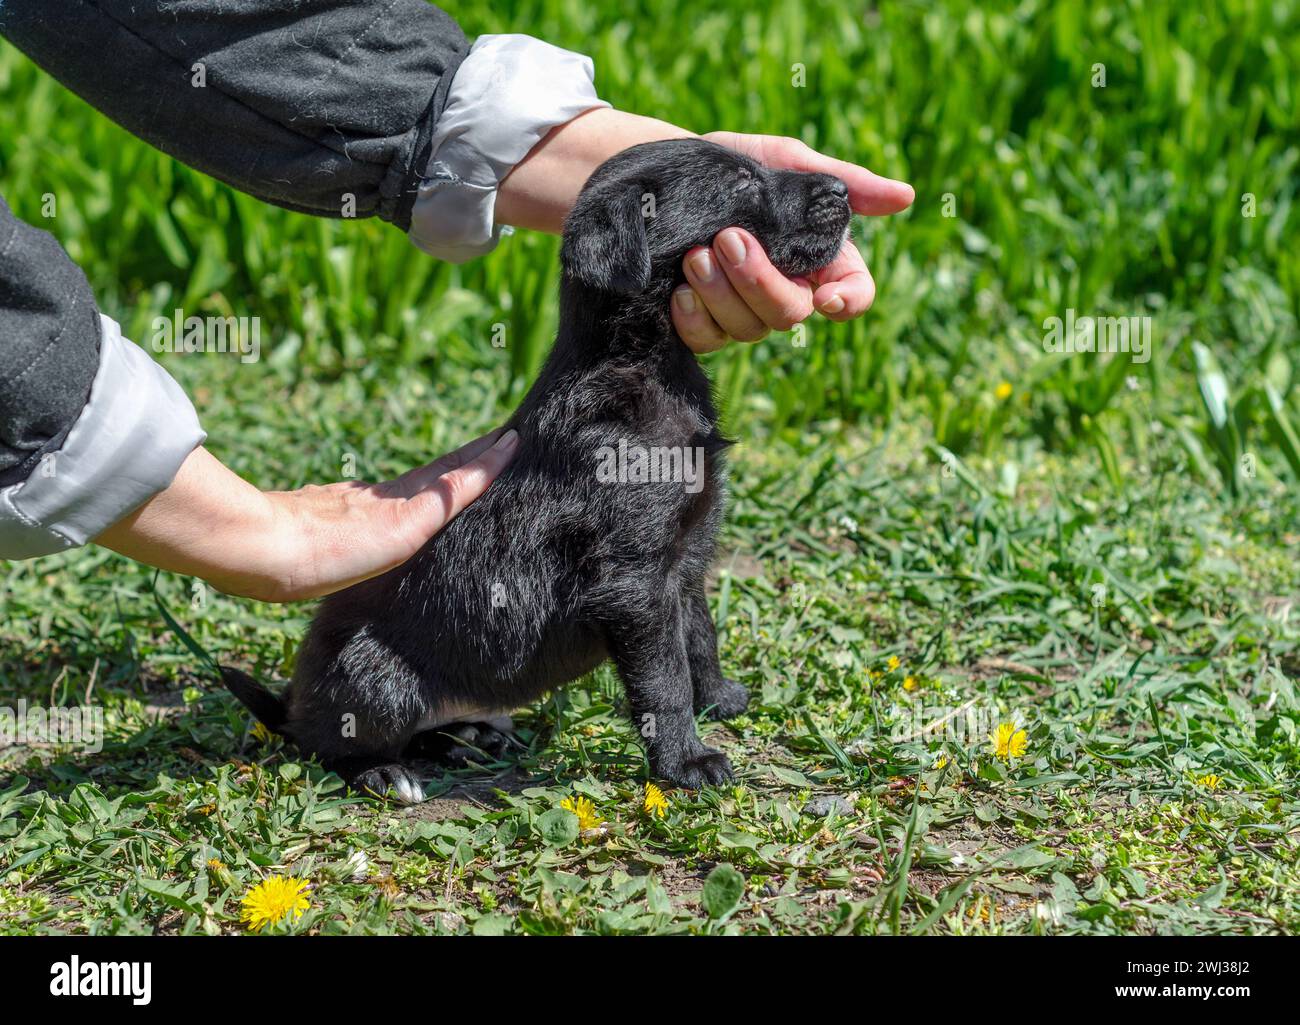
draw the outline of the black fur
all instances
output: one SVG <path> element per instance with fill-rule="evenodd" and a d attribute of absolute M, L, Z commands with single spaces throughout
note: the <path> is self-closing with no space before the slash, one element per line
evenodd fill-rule
<path fill-rule="evenodd" d="M 755 234 L 776 266 L 789 275 L 809 273 L 833 260 L 845 238 L 849 215 L 844 185 L 830 176 L 768 170 L 746 157 L 701 140 L 676 140 L 632 147 L 603 164 L 587 183 L 566 223 L 562 247 L 561 313 L 557 340 L 535 384 L 509 422 L 521 435 L 516 457 L 485 494 L 403 566 L 324 600 L 303 645 L 283 704 L 244 675 L 227 672 L 227 684 L 256 715 L 359 786 L 417 801 L 418 785 L 401 759 L 421 732 L 457 720 L 481 720 L 525 704 L 613 659 L 626 687 L 633 722 L 645 738 L 654 775 L 690 788 L 731 778 L 727 757 L 698 740 L 694 716 L 734 717 L 747 707 L 747 691 L 722 676 L 704 586 L 724 505 L 725 465 L 708 379 L 672 327 L 668 306 L 686 251 L 735 224 Z M 622 442 L 636 451 L 701 452 L 701 481 L 607 482 L 597 469 Z"/>

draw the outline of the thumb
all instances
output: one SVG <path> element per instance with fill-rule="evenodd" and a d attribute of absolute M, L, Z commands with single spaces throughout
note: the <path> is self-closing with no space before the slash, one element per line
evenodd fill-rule
<path fill-rule="evenodd" d="M 482 494 L 512 459 L 518 446 L 519 437 L 516 431 L 508 430 L 493 445 L 461 465 L 434 478 L 417 494 L 409 505 L 410 512 L 425 540 L 439 531 Z"/>

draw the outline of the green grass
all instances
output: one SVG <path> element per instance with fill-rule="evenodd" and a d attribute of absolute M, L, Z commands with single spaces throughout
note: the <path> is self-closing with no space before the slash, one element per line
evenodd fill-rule
<path fill-rule="evenodd" d="M 856 231 L 881 286 L 876 309 L 854 325 L 812 324 L 804 347 L 780 337 L 710 359 L 736 448 L 736 481 L 714 596 L 724 666 L 756 696 L 746 717 L 702 729 L 741 769 L 736 787 L 669 793 L 669 815 L 653 822 L 639 810 L 647 769 L 608 668 L 521 714 L 519 757 L 435 779 L 436 801 L 412 811 L 348 799 L 336 778 L 250 736 L 248 720 L 158 611 L 159 600 L 202 650 L 283 679 L 310 612 L 229 599 L 146 571 L 98 549 L 8 567 L 0 600 L 0 705 L 96 703 L 106 710 L 106 748 L 92 755 L 62 747 L 0 751 L 0 931 L 235 932 L 246 888 L 277 871 L 311 879 L 313 904 L 294 932 L 1293 932 L 1300 928 L 1297 547 L 1295 347 L 1300 283 L 1295 196 L 1300 148 L 1300 19 L 1292 6 L 1235 0 L 1217 5 L 890 4 L 699 5 L 549 2 L 459 12 L 469 32 L 529 29 L 594 56 L 602 94 L 620 106 L 688 125 L 783 132 L 917 184 L 915 210 Z M 437 266 L 382 224 L 332 224 L 270 209 L 168 161 L 107 123 L 7 49 L 0 49 L 0 193 L 34 224 L 45 192 L 59 199 L 51 229 L 86 271 L 104 308 L 142 339 L 153 316 L 173 310 L 262 316 L 266 361 L 249 367 L 217 357 L 162 357 L 195 398 L 217 455 L 264 488 L 339 478 L 350 454 L 365 478 L 395 473 L 499 420 L 529 382 L 554 330 L 555 240 L 521 234 L 473 266 Z M 1147 364 L 1043 353 L 1041 322 L 1066 310 L 1155 318 L 1154 358 Z M 605 828 L 575 837 L 557 806 L 575 794 L 594 801 Z M 998 760 L 989 735 L 1007 721 L 1026 731 L 1023 757 Z M 508 348 L 492 347 L 492 324 L 506 324 Z M 794 63 L 806 65 L 807 87 L 790 87 Z"/>

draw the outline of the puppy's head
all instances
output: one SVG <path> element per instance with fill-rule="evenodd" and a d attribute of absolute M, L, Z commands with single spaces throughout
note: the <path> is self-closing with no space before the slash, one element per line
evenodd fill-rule
<path fill-rule="evenodd" d="M 698 138 L 638 144 L 603 163 L 587 182 L 566 222 L 561 254 L 565 278 L 597 291 L 625 297 L 641 295 L 655 283 L 675 284 L 681 280 L 681 260 L 692 247 L 710 244 L 717 233 L 732 225 L 746 229 L 760 241 L 774 265 L 788 276 L 808 274 L 832 261 L 845 241 L 850 215 L 845 184 L 831 175 L 769 169 L 744 155 Z"/>

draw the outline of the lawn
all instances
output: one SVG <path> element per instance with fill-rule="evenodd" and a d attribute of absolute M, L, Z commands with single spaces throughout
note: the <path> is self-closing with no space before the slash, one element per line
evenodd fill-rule
<path fill-rule="evenodd" d="M 790 134 L 917 186 L 912 212 L 854 227 L 881 289 L 870 315 L 707 357 L 735 446 L 733 491 L 712 598 L 724 668 L 755 696 L 746 716 L 700 729 L 739 769 L 735 786 L 666 792 L 661 815 L 646 809 L 647 765 L 609 667 L 516 716 L 521 746 L 505 760 L 432 775 L 427 803 L 411 810 L 352 797 L 337 778 L 262 735 L 210 675 L 211 659 L 247 666 L 271 683 L 286 679 L 311 610 L 241 601 L 93 548 L 0 569 L 0 707 L 82 705 L 103 709 L 104 748 L 0 746 L 0 932 L 241 933 L 240 898 L 277 873 L 311 882 L 309 910 L 276 932 L 1259 933 L 1300 931 L 1300 651 L 1300 438 L 1295 367 L 1300 309 L 1300 16 L 1292 5 L 1229 0 L 1206 9 L 1175 3 L 874 5 L 813 0 L 769 5 L 507 0 L 492 10 L 450 8 L 470 32 L 525 30 L 593 55 L 606 99 L 702 131 L 720 127 Z M 0 190 L 18 215 L 53 232 L 88 274 L 103 309 L 143 342 L 157 314 L 260 316 L 264 358 L 159 355 L 195 400 L 215 454 L 263 488 L 395 474 L 500 421 L 529 384 L 554 331 L 557 241 L 520 232 L 487 259 L 460 268 L 433 264 L 383 224 L 323 222 L 266 207 L 170 161 L 113 127 L 0 42 Z M 1046 320 L 1078 315 L 1151 318 L 1150 359 L 1045 351 Z"/>

